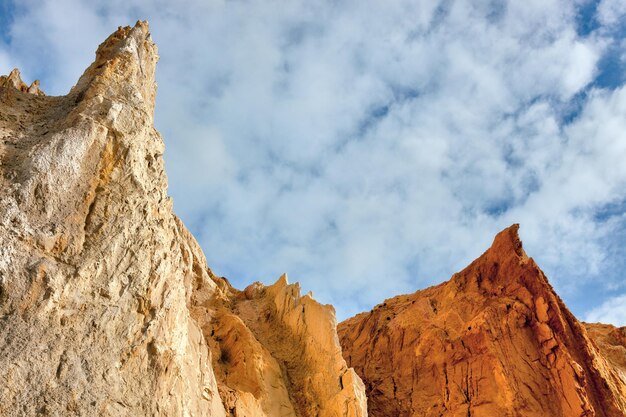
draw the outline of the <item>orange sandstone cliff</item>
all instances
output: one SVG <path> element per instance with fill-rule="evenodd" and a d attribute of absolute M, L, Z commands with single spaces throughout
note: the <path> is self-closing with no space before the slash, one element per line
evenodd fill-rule
<path fill-rule="evenodd" d="M 569 312 L 535 262 L 525 254 L 518 236 L 518 226 L 514 225 L 498 234 L 490 248 L 480 257 L 445 283 L 418 292 L 389 299 L 369 312 L 360 314 L 339 324 L 339 333 L 345 359 L 362 378 L 366 386 L 370 416 L 379 417 L 440 416 L 550 416 L 555 417 L 594 416 L 624 416 L 626 411 L 626 386 L 624 378 L 624 330 L 587 325 L 588 330 Z M 588 336 L 594 333 L 596 343 Z"/>

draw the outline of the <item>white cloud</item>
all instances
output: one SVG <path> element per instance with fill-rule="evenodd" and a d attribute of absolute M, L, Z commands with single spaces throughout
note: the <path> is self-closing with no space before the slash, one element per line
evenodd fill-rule
<path fill-rule="evenodd" d="M 17 66 L 18 65 L 12 64 L 11 59 L 8 53 L 2 48 L 0 48 L 0 74 L 4 75 L 8 74 L 11 70 Z"/>
<path fill-rule="evenodd" d="M 603 276 L 602 286 L 610 288 L 618 278 L 606 248 L 615 246 L 614 222 L 599 222 L 594 216 L 598 207 L 625 198 L 625 88 L 613 91 L 590 88 L 608 41 L 601 32 L 585 38 L 577 36 L 574 3 L 559 0 L 509 3 L 491 2 L 401 1 L 383 4 L 376 2 L 214 2 L 112 1 L 89 7 L 83 1 L 25 2 L 12 28 L 11 57 L 22 61 L 27 71 L 46 75 L 51 92 L 64 93 L 93 56 L 94 47 L 119 24 L 132 24 L 136 18 L 148 18 L 161 54 L 156 122 L 167 143 L 166 158 L 175 208 L 197 235 L 213 268 L 241 286 L 255 279 L 270 282 L 286 271 L 324 302 L 333 302 L 342 318 L 396 294 L 409 292 L 444 279 L 484 251 L 497 230 L 520 221 L 525 244 L 579 315 L 594 301 L 585 296 L 585 286 Z M 563 116 L 574 110 L 573 121 Z"/>
<path fill-rule="evenodd" d="M 598 19 L 602 24 L 611 26 L 612 25 L 623 23 L 624 19 L 626 16 L 626 3 L 622 0 L 604 0 L 599 3 L 597 11 Z"/>
<path fill-rule="evenodd" d="M 591 310 L 585 317 L 585 321 L 592 323 L 600 322 L 603 323 L 610 323 L 619 326 L 626 326 L 626 294 L 618 296 L 610 298 L 604 302 L 598 307 Z"/>
<path fill-rule="evenodd" d="M 12 40 L 10 53 L 20 58 L 25 79 L 44 78 L 45 87 L 58 94 L 65 94 L 76 81 L 83 71 L 93 60 L 95 47 L 116 27 L 115 23 L 106 21 L 99 16 L 96 8 L 78 0 L 39 1 L 25 0 L 15 4 L 17 15 L 8 32 Z"/>

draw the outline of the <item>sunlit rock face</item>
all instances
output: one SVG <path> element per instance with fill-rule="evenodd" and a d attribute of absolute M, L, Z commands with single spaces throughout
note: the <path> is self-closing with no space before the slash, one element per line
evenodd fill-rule
<path fill-rule="evenodd" d="M 626 389 L 624 371 L 624 338 L 618 330 L 600 329 L 599 334 L 610 334 L 596 344 L 587 331 L 566 308 L 534 261 L 525 254 L 515 225 L 497 235 L 491 247 L 479 258 L 445 283 L 408 295 L 392 298 L 377 306 L 370 312 L 360 314 L 340 324 L 339 331 L 344 357 L 363 379 L 366 386 L 370 414 L 377 417 L 416 416 L 624 416 L 626 409 Z"/>
<path fill-rule="evenodd" d="M 301 296 L 298 284 L 288 284 L 285 274 L 274 285 L 266 287 L 256 282 L 241 292 L 228 287 L 222 303 L 203 303 L 201 294 L 192 311 L 192 316 L 197 318 L 210 345 L 214 360 L 214 369 L 218 382 L 219 391 L 228 412 L 235 416 L 277 416 L 362 417 L 367 416 L 365 390 L 363 383 L 353 370 L 348 368 L 342 356 L 336 329 L 333 306 L 318 304 L 310 294 Z"/>
<path fill-rule="evenodd" d="M 40 80 L 35 80 L 30 86 L 22 81 L 19 69 L 16 68 L 11 71 L 9 75 L 5 76 L 0 76 L 0 88 L 12 87 L 22 92 L 26 92 L 31 94 L 40 95 L 46 95 L 40 89 Z"/>
<path fill-rule="evenodd" d="M 240 291 L 210 271 L 197 242 L 173 212 L 163 162 L 164 143 L 153 125 L 157 52 L 145 22 L 118 29 L 97 50 L 95 60 L 66 97 L 46 97 L 37 81 L 26 85 L 17 69 L 0 78 L 0 416 L 367 417 L 368 409 L 373 417 L 441 416 L 623 416 L 626 409 L 626 332 L 608 325 L 579 323 L 556 295 L 538 266 L 524 253 L 515 225 L 497 235 L 490 250 L 446 283 L 409 295 L 396 297 L 339 325 L 339 337 L 333 306 L 319 304 L 284 275 L 271 287 L 256 283 Z"/>
<path fill-rule="evenodd" d="M 284 276 L 272 287 L 255 284 L 241 293 L 211 272 L 196 241 L 172 211 L 162 157 L 164 150 L 162 138 L 152 125 L 156 88 L 154 77 L 158 56 L 145 22 L 116 30 L 98 49 L 95 60 L 66 97 L 45 97 L 36 81 L 28 87 L 16 70 L 0 79 L 0 365 L 0 416 L 298 416 L 359 417 L 367 416 L 364 384 L 342 358 L 332 307 L 318 304 L 308 295 L 300 296 L 297 285 L 288 285 Z"/>

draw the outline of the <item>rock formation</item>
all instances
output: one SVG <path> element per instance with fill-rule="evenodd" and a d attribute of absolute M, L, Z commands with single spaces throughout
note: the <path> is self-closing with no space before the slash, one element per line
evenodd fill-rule
<path fill-rule="evenodd" d="M 219 303 L 212 301 L 202 291 L 196 292 L 192 314 L 200 324 L 215 358 L 214 370 L 218 380 L 219 391 L 227 410 L 235 416 L 309 416 L 330 417 L 341 416 L 352 417 L 367 416 L 364 384 L 352 369 L 348 369 L 342 356 L 336 330 L 333 306 L 317 304 L 310 294 L 301 297 L 298 284 L 288 284 L 285 274 L 273 286 L 265 287 L 259 283 L 253 283 L 242 292 L 226 287 L 226 297 Z"/>
<path fill-rule="evenodd" d="M 36 83 L 27 87 L 16 70 L 0 81 L 0 335 L 0 415 L 5 416 L 274 416 L 366 417 L 364 385 L 341 357 L 333 308 L 316 303 L 308 294 L 301 298 L 297 285 L 288 285 L 285 276 L 268 288 L 256 283 L 241 293 L 211 272 L 196 241 L 172 211 L 164 169 L 162 139 L 153 126 L 157 51 L 144 21 L 115 31 L 98 49 L 95 60 L 66 97 L 45 97 Z"/>
<path fill-rule="evenodd" d="M 12 87 L 20 91 L 32 94 L 39 95 L 46 95 L 40 89 L 40 81 L 36 80 L 29 86 L 22 81 L 20 71 L 16 68 L 10 72 L 9 76 L 0 76 L 0 88 Z"/>
<path fill-rule="evenodd" d="M 559 417 L 588 416 L 624 416 L 626 412 L 626 385 L 623 378 L 624 352 L 623 332 L 591 326 L 590 331 L 598 330 L 603 336 L 597 338 L 600 348 L 589 337 L 585 327 L 578 322 L 555 293 L 542 272 L 532 259 L 525 255 L 515 225 L 497 235 L 491 247 L 480 257 L 445 283 L 411 294 L 389 299 L 369 312 L 360 314 L 340 324 L 339 331 L 344 357 L 363 379 L 366 386 L 370 415 L 377 417 L 432 416 L 546 416 Z M 615 356 L 606 355 L 611 349 Z"/>
<path fill-rule="evenodd" d="M 319 304 L 284 275 L 271 287 L 256 282 L 240 292 L 208 268 L 203 254 L 194 238 L 172 211 L 162 157 L 164 143 L 153 125 L 157 52 L 145 22 L 116 30 L 97 50 L 96 58 L 67 96 L 49 97 L 40 92 L 38 80 L 28 87 L 16 69 L 0 79 L 0 416 L 366 417 L 368 404 L 373 417 L 434 416 L 623 416 L 626 410 L 626 330 L 606 325 L 579 323 L 555 294 L 541 270 L 523 251 L 515 225 L 499 234 L 487 252 L 448 282 L 410 295 L 396 297 L 341 324 L 339 339 L 333 306 Z"/>
<path fill-rule="evenodd" d="M 609 362 L 620 377 L 623 382 L 626 383 L 626 327 L 617 328 L 611 325 L 596 323 L 584 323 L 588 335 L 595 343 L 603 357 Z"/>

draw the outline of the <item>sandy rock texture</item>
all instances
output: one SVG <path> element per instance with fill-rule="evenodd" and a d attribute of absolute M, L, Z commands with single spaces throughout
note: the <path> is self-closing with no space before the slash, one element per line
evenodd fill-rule
<path fill-rule="evenodd" d="M 145 22 L 118 29 L 97 50 L 95 60 L 66 97 L 45 97 L 37 81 L 27 86 L 16 69 L 0 79 L 0 416 L 195 416 L 228 417 L 365 417 L 369 414 L 375 417 L 439 416 L 612 417 L 626 415 L 626 330 L 607 325 L 579 323 L 556 295 L 540 268 L 524 252 L 515 225 L 497 235 L 491 247 L 479 258 L 444 284 L 392 299 L 339 325 L 339 337 L 333 306 L 320 304 L 282 276 L 270 287 L 256 282 L 240 292 L 210 270 L 197 242 L 173 212 L 164 169 L 162 139 L 153 126 L 157 51 Z"/>
<path fill-rule="evenodd" d="M 624 383 L 626 383 L 626 327 L 622 327 L 618 328 L 612 325 L 597 323 L 583 323 L 589 336 L 595 343 L 602 355 L 614 368 Z"/>
<path fill-rule="evenodd" d="M 590 339 L 587 331 L 567 309 L 535 262 L 524 253 L 518 234 L 518 226 L 514 225 L 497 235 L 491 247 L 479 258 L 445 283 L 418 292 L 389 299 L 369 312 L 360 314 L 339 324 L 339 331 L 344 357 L 363 379 L 366 386 L 370 415 L 377 417 L 439 416 L 485 417 L 490 416 L 545 416 L 560 417 L 589 416 L 624 416 L 626 412 L 626 386 L 623 379 L 623 355 L 620 368 L 614 365 L 624 350 L 623 333 L 602 331 L 597 344 Z M 610 349 L 616 356 L 606 355 Z"/>
<path fill-rule="evenodd" d="M 310 294 L 301 296 L 298 284 L 289 284 L 284 274 L 274 285 L 266 287 L 259 283 L 252 284 L 243 291 L 228 288 L 223 304 L 196 302 L 191 314 L 202 324 L 202 329 L 210 343 L 214 364 L 219 390 L 227 410 L 231 415 L 276 416 L 362 417 L 367 415 L 367 404 L 364 385 L 352 369 L 348 368 L 342 356 L 336 329 L 336 322 L 332 306 L 318 304 Z M 209 322 L 205 317 L 214 317 Z"/>
<path fill-rule="evenodd" d="M 40 89 L 40 80 L 35 80 L 30 86 L 23 81 L 20 74 L 19 69 L 16 68 L 11 71 L 9 75 L 5 76 L 0 76 L 0 87 L 12 87 L 20 91 L 25 92 L 32 94 L 39 95 L 46 95 Z"/>
<path fill-rule="evenodd" d="M 16 71 L 0 79 L 0 416 L 230 416 L 247 417 L 301 416 L 358 417 L 367 415 L 364 385 L 341 357 L 333 309 L 299 294 L 298 287 L 286 284 L 286 277 L 267 289 L 258 283 L 241 292 L 211 272 L 196 241 L 172 211 L 163 160 L 164 142 L 153 126 L 157 51 L 145 22 L 118 29 L 98 48 L 95 60 L 66 97 L 45 97 L 36 83 L 26 87 Z"/>
<path fill-rule="evenodd" d="M 224 415 L 211 366 L 211 357 L 200 329 L 191 318 L 187 308 L 194 278 L 193 259 L 203 256 L 172 213 L 171 202 L 166 193 L 162 139 L 153 127 L 157 50 L 150 39 L 147 25 L 141 22 L 133 28 L 120 28 L 98 48 L 96 59 L 66 97 L 47 97 L 28 93 L 14 85 L 5 85 L 0 91 L 1 180 L 0 225 L 0 415 Z"/>

